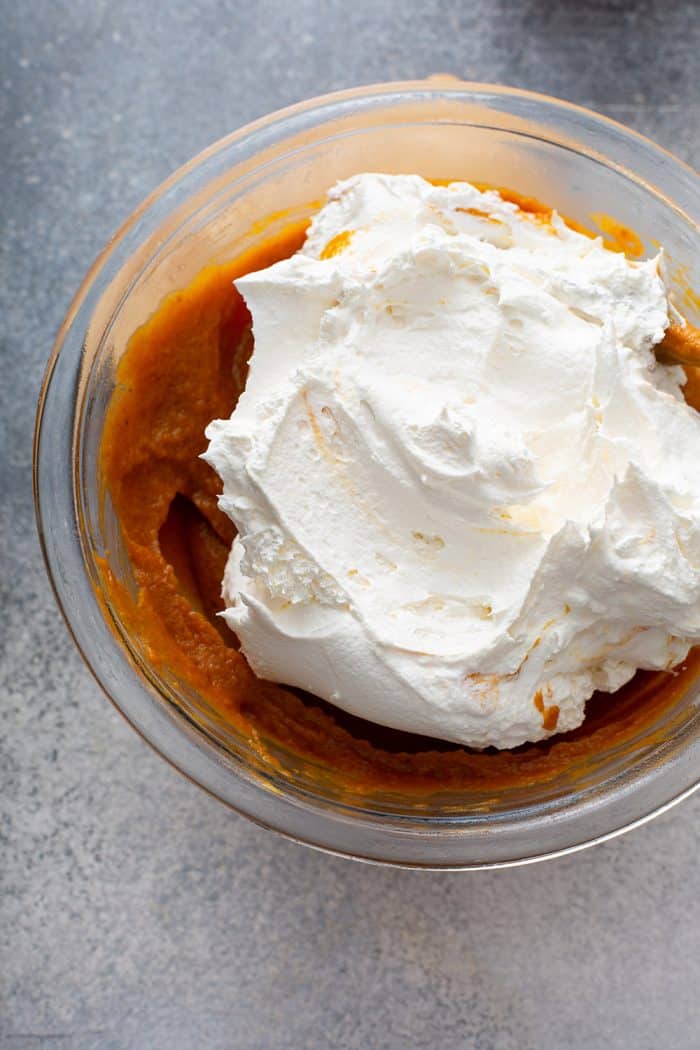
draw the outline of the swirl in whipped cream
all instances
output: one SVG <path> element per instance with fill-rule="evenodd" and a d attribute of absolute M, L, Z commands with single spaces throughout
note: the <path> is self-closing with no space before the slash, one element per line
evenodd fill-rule
<path fill-rule="evenodd" d="M 252 312 L 255 344 L 247 385 L 231 418 L 210 423 L 207 459 L 225 483 L 220 505 L 238 529 L 224 578 L 225 617 L 255 673 L 264 678 L 299 686 L 373 722 L 475 746 L 511 747 L 579 726 L 593 690 L 616 690 L 640 668 L 670 668 L 683 659 L 700 634 L 700 418 L 682 399 L 683 370 L 657 364 L 651 350 L 670 322 L 658 258 L 636 263 L 573 230 L 554 214 L 547 222 L 464 182 L 438 188 L 418 177 L 364 174 L 337 185 L 313 221 L 303 248 L 291 258 L 235 282 Z"/>

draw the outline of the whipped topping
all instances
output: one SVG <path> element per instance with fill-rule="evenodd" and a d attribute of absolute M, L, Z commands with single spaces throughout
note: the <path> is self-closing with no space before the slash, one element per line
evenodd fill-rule
<path fill-rule="evenodd" d="M 651 350 L 670 322 L 658 258 L 635 263 L 568 227 L 555 213 L 548 222 L 464 182 L 438 188 L 418 177 L 364 174 L 337 185 L 312 223 L 305 244 L 293 257 L 235 282 L 252 312 L 255 347 L 245 391 L 230 419 L 210 423 L 207 459 L 224 481 L 220 507 L 238 526 L 223 584 L 225 616 L 253 670 L 263 678 L 301 687 L 373 722 L 475 746 L 511 747 L 579 726 L 593 690 L 615 691 L 640 668 L 672 668 L 700 635 L 700 417 L 682 399 L 683 370 L 657 364 Z"/>

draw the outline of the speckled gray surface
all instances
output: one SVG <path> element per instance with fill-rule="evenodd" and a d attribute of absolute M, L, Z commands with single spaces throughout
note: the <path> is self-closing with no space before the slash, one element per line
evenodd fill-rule
<path fill-rule="evenodd" d="M 250 118 L 300 98 L 345 85 L 441 72 L 531 87 L 598 108 L 654 137 L 696 166 L 700 155 L 698 7 L 692 2 L 512 0 L 388 0 L 208 2 L 5 0 L 0 4 L 0 331 L 3 358 L 0 387 L 1 703 L 0 807 L 0 1047 L 17 1050 L 53 1045 L 79 1050 L 468 1047 L 482 1050 L 692 1049 L 699 1045 L 700 916 L 698 864 L 700 796 L 646 827 L 584 854 L 524 869 L 471 875 L 416 873 L 367 867 L 317 854 L 253 827 L 181 779 L 141 743 L 104 700 L 73 650 L 47 587 L 33 527 L 30 485 L 31 427 L 39 384 L 54 332 L 89 261 L 131 208 L 172 169 L 206 144 Z"/>

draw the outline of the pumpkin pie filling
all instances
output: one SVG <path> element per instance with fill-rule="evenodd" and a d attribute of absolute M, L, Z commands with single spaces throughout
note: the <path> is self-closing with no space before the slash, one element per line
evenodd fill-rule
<path fill-rule="evenodd" d="M 147 322 L 131 338 L 118 364 L 117 387 L 107 414 L 101 449 L 102 480 L 110 495 L 137 586 L 135 599 L 104 569 L 108 594 L 129 631 L 143 643 L 154 666 L 167 667 L 191 685 L 218 714 L 265 753 L 269 741 L 324 769 L 342 788 L 426 793 L 445 790 L 500 790 L 550 781 L 614 748 L 639 746 L 640 738 L 651 740 L 663 713 L 674 706 L 700 673 L 700 660 L 695 650 L 672 672 L 641 672 L 614 694 L 597 694 L 587 703 L 585 723 L 571 732 L 509 750 L 476 750 L 379 726 L 343 712 L 314 696 L 256 678 L 237 647 L 237 640 L 222 620 L 221 581 L 234 534 L 233 524 L 216 506 L 221 484 L 217 475 L 200 457 L 208 445 L 203 431 L 212 419 L 229 417 L 245 384 L 247 364 L 253 349 L 250 313 L 232 281 L 294 254 L 305 240 L 305 226 L 292 227 L 229 263 L 206 268 L 188 287 L 166 298 Z M 696 369 L 687 369 L 686 401 L 700 409 L 700 377 Z M 510 195 L 521 208 L 546 219 L 550 211 L 535 202 Z M 540 694 L 538 707 L 544 720 L 556 721 L 555 709 Z M 630 243 L 626 232 L 620 245 Z"/>

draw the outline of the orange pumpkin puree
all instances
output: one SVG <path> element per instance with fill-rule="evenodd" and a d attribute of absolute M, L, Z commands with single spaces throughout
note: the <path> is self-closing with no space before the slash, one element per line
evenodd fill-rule
<path fill-rule="evenodd" d="M 199 457 L 207 444 L 203 431 L 212 418 L 229 417 L 243 388 L 253 344 L 248 311 L 232 280 L 295 253 L 305 238 L 303 223 L 228 263 L 205 268 L 189 286 L 165 298 L 151 318 L 130 339 L 117 369 L 117 388 L 108 409 L 101 448 L 101 472 L 120 525 L 138 590 L 134 600 L 103 565 L 106 592 L 128 630 L 145 645 L 150 661 L 179 675 L 224 719 L 267 755 L 266 741 L 290 751 L 350 790 L 373 789 L 427 794 L 444 790 L 491 791 L 549 781 L 612 748 L 636 747 L 641 734 L 656 740 L 655 724 L 700 674 L 700 654 L 695 650 L 675 672 L 641 672 L 616 694 L 597 694 L 588 702 L 585 723 L 574 731 L 508 751 L 478 751 L 377 726 L 346 714 L 312 695 L 257 679 L 238 650 L 235 637 L 216 614 L 221 609 L 220 584 L 235 528 L 217 508 L 220 479 Z M 537 221 L 548 221 L 551 211 L 534 200 L 508 195 Z M 554 728 L 559 710 L 538 693 L 533 700 L 547 728 Z M 686 398 L 700 409 L 700 370 L 690 369 Z"/>

